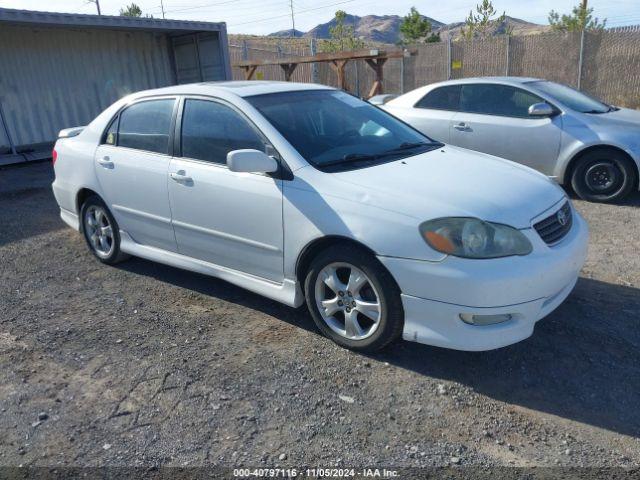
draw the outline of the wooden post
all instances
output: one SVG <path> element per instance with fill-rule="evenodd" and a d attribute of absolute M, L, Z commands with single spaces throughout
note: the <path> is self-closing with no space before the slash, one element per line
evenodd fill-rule
<path fill-rule="evenodd" d="M 297 66 L 297 64 L 296 63 L 293 63 L 289 64 L 281 64 L 280 66 L 283 70 L 285 75 L 285 79 L 286 81 L 290 81 L 293 73 Z"/>
<path fill-rule="evenodd" d="M 376 75 L 376 78 L 373 84 L 369 93 L 368 98 L 370 98 L 378 94 L 383 93 L 383 66 L 387 59 L 388 58 L 379 58 L 377 59 L 365 59 L 366 63 L 373 69 Z"/>
<path fill-rule="evenodd" d="M 251 65 L 253 66 L 244 67 L 245 71 L 245 79 L 247 80 L 251 80 L 255 71 L 256 71 L 257 67 L 256 65 Z"/>
<path fill-rule="evenodd" d="M 345 70 L 345 66 L 348 61 L 348 58 L 343 60 L 332 60 L 330 64 L 336 73 L 338 78 L 338 83 L 340 88 L 346 91 L 347 89 Z"/>

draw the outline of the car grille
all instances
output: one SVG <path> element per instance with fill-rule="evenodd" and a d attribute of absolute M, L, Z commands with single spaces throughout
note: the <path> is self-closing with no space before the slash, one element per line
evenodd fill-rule
<path fill-rule="evenodd" d="M 572 226 L 572 211 L 568 200 L 560 209 L 550 216 L 539 222 L 534 224 L 534 228 L 543 240 L 549 245 L 555 244 L 563 238 L 570 230 Z"/>

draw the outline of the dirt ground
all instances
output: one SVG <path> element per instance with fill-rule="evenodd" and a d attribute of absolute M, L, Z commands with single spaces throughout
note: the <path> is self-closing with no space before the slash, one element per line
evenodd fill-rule
<path fill-rule="evenodd" d="M 494 352 L 467 353 L 402 342 L 381 354 L 365 356 L 339 348 L 316 332 L 309 315 L 212 278 L 137 259 L 112 267 L 101 265 L 90 255 L 80 235 L 63 225 L 50 189 L 53 173 L 48 162 L 0 170 L 0 466 L 267 466 L 420 467 L 425 466 L 640 467 L 640 198 L 637 194 L 623 205 L 600 205 L 574 201 L 591 226 L 590 253 L 578 285 L 565 304 L 538 324 L 531 339 Z"/>

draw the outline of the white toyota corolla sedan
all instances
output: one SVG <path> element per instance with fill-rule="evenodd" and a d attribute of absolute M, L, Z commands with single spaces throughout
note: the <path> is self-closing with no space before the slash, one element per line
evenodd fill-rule
<path fill-rule="evenodd" d="M 254 81 L 191 84 L 135 93 L 113 104 L 87 126 L 63 130 L 53 152 L 55 176 L 53 188 L 64 222 L 83 233 L 90 250 L 102 263 L 113 264 L 132 255 L 217 277 L 296 308 L 305 302 L 321 332 L 339 344 L 357 350 L 377 350 L 398 338 L 462 350 L 488 350 L 529 338 L 536 322 L 554 310 L 571 293 L 586 256 L 589 229 L 560 187 L 540 173 L 502 159 L 435 142 L 385 112 L 346 93 L 320 85 Z"/>

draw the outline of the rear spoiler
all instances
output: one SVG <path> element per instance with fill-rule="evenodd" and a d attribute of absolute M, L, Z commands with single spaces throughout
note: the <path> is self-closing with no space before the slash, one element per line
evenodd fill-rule
<path fill-rule="evenodd" d="M 77 136 L 83 131 L 85 127 L 83 126 L 79 126 L 81 127 L 74 127 L 60 130 L 59 135 L 58 133 L 58 138 L 69 138 Z"/>

